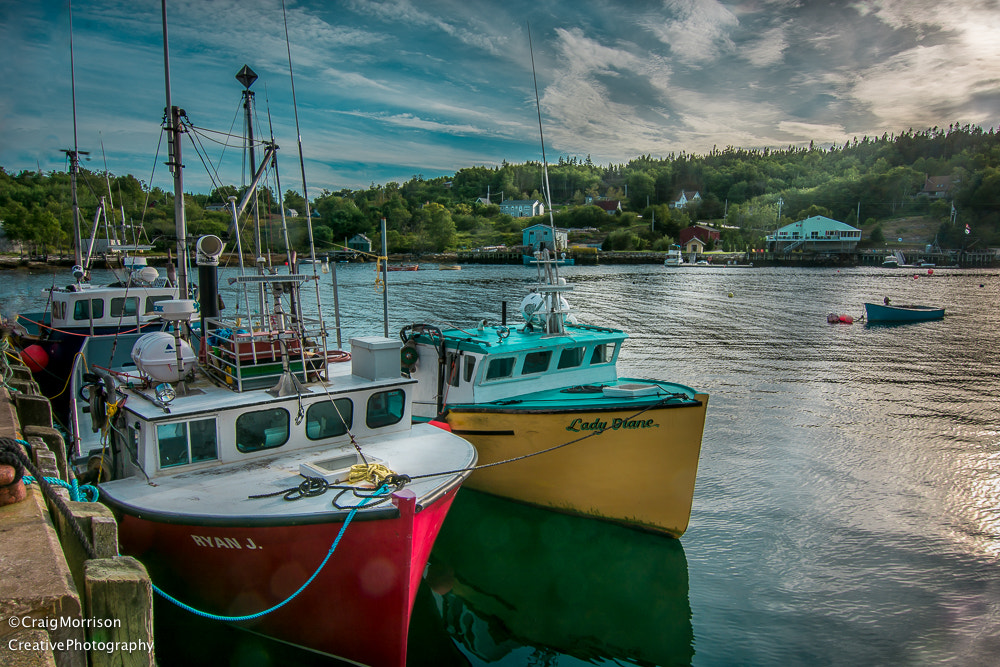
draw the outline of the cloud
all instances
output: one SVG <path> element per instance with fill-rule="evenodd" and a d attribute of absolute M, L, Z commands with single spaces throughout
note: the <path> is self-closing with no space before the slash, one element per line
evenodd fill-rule
<path fill-rule="evenodd" d="M 672 58 L 682 63 L 689 64 L 707 63 L 734 49 L 729 33 L 739 25 L 739 20 L 728 7 L 714 0 L 663 0 L 663 14 L 650 13 L 638 22 L 652 33 L 665 45 L 669 46 Z"/>

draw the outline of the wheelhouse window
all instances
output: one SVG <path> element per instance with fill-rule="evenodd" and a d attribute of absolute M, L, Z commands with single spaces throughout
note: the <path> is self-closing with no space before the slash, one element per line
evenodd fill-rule
<path fill-rule="evenodd" d="M 590 364 L 594 365 L 613 362 L 616 345 L 613 343 L 607 343 L 605 344 L 600 344 L 595 347 L 591 357 Z"/>
<path fill-rule="evenodd" d="M 287 410 L 280 408 L 269 409 L 245 413 L 239 416 L 236 421 L 236 445 L 239 452 L 248 453 L 278 447 L 286 443 L 289 438 L 289 431 L 290 417 Z"/>
<path fill-rule="evenodd" d="M 576 347 L 566 348 L 561 351 L 557 368 L 559 369 L 574 368 L 582 365 L 584 358 L 585 347 Z"/>
<path fill-rule="evenodd" d="M 101 319 L 104 315 L 104 303 L 102 299 L 80 299 L 75 302 L 74 307 L 74 320 L 82 320 Z"/>
<path fill-rule="evenodd" d="M 369 428 L 378 428 L 398 423 L 402 419 L 405 409 L 405 393 L 398 389 L 390 391 L 375 393 L 368 400 L 366 412 L 366 423 Z"/>
<path fill-rule="evenodd" d="M 514 357 L 507 357 L 490 360 L 485 379 L 489 380 L 505 378 L 512 376 L 516 358 Z"/>
<path fill-rule="evenodd" d="M 308 439 L 316 440 L 343 435 L 353 426 L 353 404 L 351 400 L 346 398 L 342 398 L 331 401 L 324 401 L 314 404 L 307 409 L 306 416 L 306 434 Z"/>
<path fill-rule="evenodd" d="M 522 375 L 542 373 L 548 370 L 552 354 L 551 350 L 546 350 L 527 353 L 524 359 L 524 363 L 522 369 Z"/>
<path fill-rule="evenodd" d="M 467 383 L 471 382 L 475 375 L 476 359 L 472 356 L 466 356 L 464 359 L 464 381 Z"/>
<path fill-rule="evenodd" d="M 461 355 L 454 352 L 450 352 L 446 354 L 447 383 L 451 386 L 459 387 L 461 374 L 460 373 Z"/>
<path fill-rule="evenodd" d="M 218 459 L 216 427 L 214 418 L 176 423 L 157 425 L 157 440 L 160 469 L 164 468 Z"/>
<path fill-rule="evenodd" d="M 54 301 L 52 308 L 52 315 L 53 319 L 64 319 L 66 315 L 66 302 L 62 301 Z"/>
<path fill-rule="evenodd" d="M 112 299 L 110 312 L 112 317 L 134 317 L 137 313 L 139 305 L 139 297 L 117 297 Z"/>

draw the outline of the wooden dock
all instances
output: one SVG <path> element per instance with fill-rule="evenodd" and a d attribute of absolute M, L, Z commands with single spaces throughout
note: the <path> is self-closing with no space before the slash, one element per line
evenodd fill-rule
<path fill-rule="evenodd" d="M 109 509 L 98 503 L 70 501 L 68 490 L 50 483 L 51 495 L 43 494 L 36 480 L 25 488 L 24 500 L 0 507 L 0 640 L 0 664 L 15 666 L 100 667 L 115 665 L 154 666 L 151 581 L 144 567 L 135 558 L 119 556 L 117 524 Z M 17 364 L 8 353 L 0 363 L 12 378 L 0 390 L 0 439 L 9 446 L 15 444 L 41 477 L 71 480 L 64 439 L 53 426 L 50 402 L 41 395 L 27 367 Z M 19 480 L 1 490 L 24 483 Z M 80 535 L 90 543 L 84 548 Z"/>

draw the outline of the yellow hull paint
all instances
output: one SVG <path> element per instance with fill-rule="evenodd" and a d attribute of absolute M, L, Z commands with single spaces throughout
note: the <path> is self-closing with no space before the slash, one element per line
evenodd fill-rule
<path fill-rule="evenodd" d="M 654 408 L 636 417 L 636 408 L 605 412 L 535 411 L 498 410 L 489 413 L 480 406 L 474 410 L 453 409 L 446 417 L 454 432 L 472 442 L 478 450 L 480 467 L 466 480 L 466 486 L 492 494 L 576 514 L 587 515 L 679 537 L 688 527 L 708 400 L 708 394 L 696 394 L 701 406 Z M 543 454 L 487 468 L 481 466 L 529 455 L 572 441 L 576 442 Z M 603 422 L 605 431 L 596 433 Z"/>

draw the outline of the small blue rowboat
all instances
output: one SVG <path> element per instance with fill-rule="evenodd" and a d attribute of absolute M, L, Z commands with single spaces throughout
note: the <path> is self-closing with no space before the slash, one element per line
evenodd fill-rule
<path fill-rule="evenodd" d="M 918 305 L 887 305 L 871 303 L 865 303 L 867 322 L 910 322 L 943 319 L 945 313 L 944 308 Z"/>

